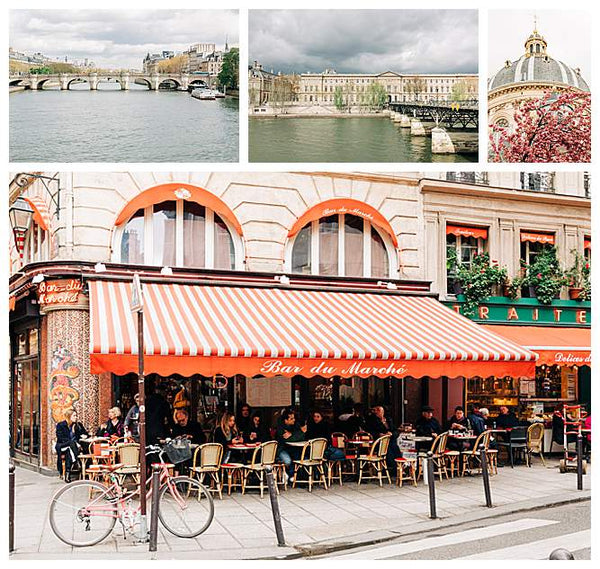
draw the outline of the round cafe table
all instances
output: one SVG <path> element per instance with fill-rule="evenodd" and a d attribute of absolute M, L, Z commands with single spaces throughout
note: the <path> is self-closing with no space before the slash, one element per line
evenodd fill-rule
<path fill-rule="evenodd" d="M 295 441 L 291 442 L 285 442 L 286 445 L 297 447 L 302 447 L 309 441 Z"/>

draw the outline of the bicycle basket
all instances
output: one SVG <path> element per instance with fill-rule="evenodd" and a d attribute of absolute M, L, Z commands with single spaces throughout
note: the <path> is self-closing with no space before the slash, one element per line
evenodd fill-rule
<path fill-rule="evenodd" d="M 164 450 L 170 461 L 174 464 L 180 463 L 191 459 L 192 455 L 190 441 L 186 439 L 176 439 L 171 441 L 170 441 L 164 446 Z"/>

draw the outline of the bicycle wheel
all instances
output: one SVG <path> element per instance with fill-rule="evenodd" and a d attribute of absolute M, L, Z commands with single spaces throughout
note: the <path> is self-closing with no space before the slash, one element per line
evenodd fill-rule
<path fill-rule="evenodd" d="M 212 497 L 206 488 L 196 480 L 185 476 L 179 476 L 171 479 L 161 490 L 159 497 L 158 516 L 163 526 L 170 532 L 176 536 L 184 538 L 196 537 L 208 529 L 214 516 L 214 505 Z"/>
<path fill-rule="evenodd" d="M 50 526 L 57 537 L 66 544 L 76 547 L 92 546 L 100 542 L 108 536 L 114 528 L 118 514 L 115 500 L 104 485 L 93 481 L 77 481 L 66 485 L 53 496 L 49 513 Z"/>

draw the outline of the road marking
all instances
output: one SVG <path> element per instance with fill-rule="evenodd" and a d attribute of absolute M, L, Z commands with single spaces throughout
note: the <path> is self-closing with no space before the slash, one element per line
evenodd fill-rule
<path fill-rule="evenodd" d="M 547 559 L 552 551 L 558 548 L 565 548 L 572 552 L 591 547 L 591 530 L 585 530 L 579 532 L 563 535 L 506 548 L 493 550 L 482 553 L 459 558 L 464 560 L 481 559 L 493 559 L 500 560 L 513 559 L 536 560 Z"/>
<path fill-rule="evenodd" d="M 506 534 L 528 530 L 556 524 L 560 522 L 552 520 L 524 518 L 518 520 L 449 534 L 442 536 L 425 538 L 420 540 L 386 546 L 375 549 L 341 555 L 334 557 L 336 559 L 383 559 L 439 547 L 447 546 L 494 537 Z"/>

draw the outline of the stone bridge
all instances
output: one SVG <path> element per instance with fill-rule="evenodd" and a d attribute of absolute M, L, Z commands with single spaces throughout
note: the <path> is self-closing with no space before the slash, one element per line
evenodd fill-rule
<path fill-rule="evenodd" d="M 47 74 L 9 74 L 9 87 L 22 87 L 33 90 L 42 90 L 45 85 L 59 85 L 61 90 L 69 90 L 71 85 L 75 83 L 88 83 L 90 90 L 97 90 L 99 84 L 104 82 L 119 83 L 122 90 L 129 90 L 131 83 L 144 84 L 151 90 L 156 90 L 162 85 L 168 82 L 174 84 L 178 90 L 187 90 L 189 85 L 196 77 L 186 74 L 156 73 L 150 74 L 138 72 L 93 73 L 71 73 Z"/>
<path fill-rule="evenodd" d="M 478 105 L 477 101 L 463 101 L 459 102 L 446 102 L 424 103 L 414 102 L 410 103 L 406 102 L 395 102 L 389 103 L 389 108 L 397 113 L 424 121 L 442 124 L 448 128 L 478 128 Z"/>

